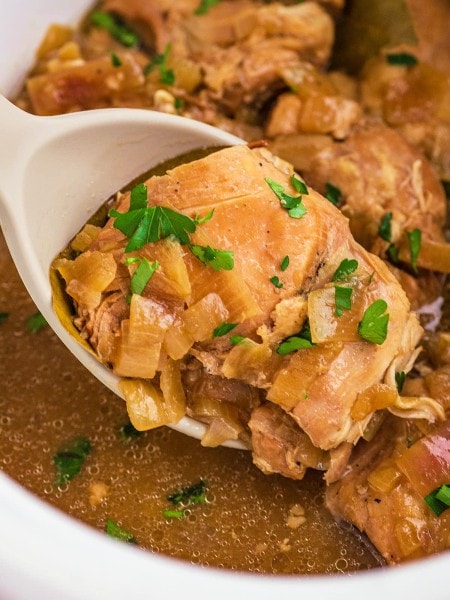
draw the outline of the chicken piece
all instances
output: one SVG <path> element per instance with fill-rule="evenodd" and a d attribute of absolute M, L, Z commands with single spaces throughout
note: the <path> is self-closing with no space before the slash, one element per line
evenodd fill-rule
<path fill-rule="evenodd" d="M 363 442 L 357 447 L 342 479 L 328 487 L 326 494 L 326 504 L 337 520 L 350 522 L 366 534 L 388 563 L 393 564 L 441 551 L 449 547 L 450 539 L 450 509 L 437 516 L 423 499 L 433 490 L 450 481 L 450 426 L 448 422 L 418 441 L 419 431 L 406 421 L 389 419 L 370 443 Z M 411 464 L 412 471 L 407 470 Z"/>
<path fill-rule="evenodd" d="M 417 265 L 422 268 L 447 271 L 447 266 L 428 260 L 428 248 L 439 248 L 439 254 L 447 261 L 448 251 L 443 232 L 446 210 L 445 195 L 435 171 L 419 150 L 408 144 L 396 131 L 381 124 L 369 123 L 357 128 L 344 142 L 327 146 L 318 152 L 309 170 L 304 172 L 307 181 L 321 192 L 325 192 L 327 184 L 335 185 L 342 194 L 341 209 L 349 218 L 353 235 L 365 247 L 389 260 L 391 245 L 400 251 L 400 266 L 407 269 L 411 259 L 407 233 L 420 228 L 422 239 L 421 248 L 417 258 Z M 422 283 L 419 276 L 418 281 L 427 303 L 434 301 L 442 283 L 440 276 L 427 274 Z M 391 213 L 390 241 L 381 239 L 379 232 L 382 219 Z M 417 295 L 409 296 L 417 308 Z M 430 277 L 437 280 L 430 286 Z"/>
<path fill-rule="evenodd" d="M 312 189 L 305 189 L 291 167 L 263 148 L 252 148 L 242 145 L 215 152 L 202 159 L 186 163 L 147 180 L 148 201 L 152 207 L 164 207 L 194 218 L 210 215 L 190 233 L 190 245 L 181 244 L 169 238 L 147 244 L 130 254 L 132 259 L 124 265 L 126 236 L 115 228 L 113 216 L 89 246 L 90 255 L 113 255 L 116 277 L 103 292 L 103 297 L 120 292 L 127 298 L 130 278 L 139 260 L 158 261 L 159 267 L 140 294 L 131 295 L 129 319 L 127 309 L 119 330 L 116 315 L 111 320 L 115 325 L 113 368 L 126 377 L 127 353 L 139 353 L 129 331 L 136 331 L 143 340 L 157 340 L 161 361 L 166 354 L 179 365 L 187 365 L 195 357 L 217 389 L 228 390 L 231 382 L 244 390 L 260 388 L 273 405 L 268 419 L 252 418 L 252 429 L 263 438 L 270 435 L 270 422 L 275 429 L 272 440 L 280 437 L 278 425 L 280 410 L 286 411 L 284 422 L 297 428 L 292 435 L 323 451 L 330 451 L 329 482 L 339 476 L 354 444 L 363 434 L 374 413 L 382 407 L 400 415 L 432 421 L 442 417 L 441 407 L 422 397 L 402 399 L 396 391 L 395 370 L 410 371 L 422 331 L 401 287 L 382 261 L 365 251 L 351 236 L 348 223 L 342 213 Z M 367 310 L 381 301 L 385 334 L 375 343 L 358 331 Z M 281 351 L 285 338 L 299 335 L 308 321 L 311 334 L 310 347 Z M 233 264 L 228 268 L 212 268 L 202 255 L 202 248 L 214 254 L 222 250 L 233 254 Z M 241 418 L 231 414 L 227 429 L 234 438 L 244 432 Z M 111 348 L 110 336 L 100 326 L 95 331 L 97 347 Z M 337 289 L 350 290 L 351 304 L 338 311 Z M 354 261 L 353 271 L 332 282 L 337 270 L 348 261 Z M 148 377 L 148 365 L 133 362 L 133 377 Z M 123 213 L 129 210 L 130 193 L 119 196 L 117 211 Z M 215 330 L 225 321 L 236 328 L 216 337 Z M 213 444 L 219 437 L 217 418 L 213 423 L 215 428 L 204 443 Z M 209 404 L 214 418 L 219 401 L 208 391 Z M 164 307 L 160 317 L 151 318 L 152 306 Z M 93 322 L 108 323 L 105 313 L 98 320 L 90 307 Z M 158 356 L 152 353 L 152 370 L 158 370 Z M 270 464 L 261 441 L 262 462 Z M 189 410 L 198 415 L 198 408 L 188 399 Z M 81 317 L 86 309 L 78 302 L 77 310 Z M 108 304 L 99 303 L 102 312 L 108 311 Z M 201 420 L 208 419 L 202 407 Z M 265 421 L 264 431 L 256 424 Z M 77 283 L 68 281 L 69 290 Z M 231 336 L 240 336 L 234 344 Z"/>

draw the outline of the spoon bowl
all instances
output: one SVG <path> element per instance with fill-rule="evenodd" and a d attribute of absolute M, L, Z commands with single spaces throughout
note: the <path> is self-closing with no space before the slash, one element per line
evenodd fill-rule
<path fill-rule="evenodd" d="M 66 246 L 104 201 L 138 176 L 160 163 L 183 153 L 204 147 L 244 143 L 241 139 L 211 126 L 186 118 L 148 110 L 120 108 L 95 110 L 51 117 L 38 117 L 24 112 L 0 95 L 0 120 L 2 132 L 2 143 L 0 149 L 0 223 L 14 262 L 25 285 L 35 304 L 57 335 L 82 364 L 103 383 L 121 397 L 117 376 L 77 343 L 62 325 L 53 310 L 49 272 L 52 261 Z M 180 422 L 171 427 L 192 437 L 201 438 L 205 430 L 204 424 L 185 416 Z M 230 442 L 224 445 L 243 448 L 241 442 Z"/>

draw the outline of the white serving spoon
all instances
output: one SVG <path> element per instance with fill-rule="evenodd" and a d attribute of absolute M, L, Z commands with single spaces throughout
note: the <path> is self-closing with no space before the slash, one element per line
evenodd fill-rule
<path fill-rule="evenodd" d="M 49 269 L 52 261 L 107 198 L 138 176 L 163 161 L 194 149 L 217 145 L 234 145 L 244 141 L 221 130 L 193 120 L 148 110 L 119 108 L 95 110 L 51 117 L 37 117 L 24 112 L 0 95 L 0 223 L 13 259 L 20 275 L 35 304 L 58 336 L 83 365 L 103 383 L 118 395 L 123 397 L 118 388 L 118 378 L 77 343 L 64 328 L 52 309 Z M 200 439 L 205 430 L 204 425 L 186 416 L 173 429 Z M 240 442 L 228 442 L 229 447 L 243 448 Z"/>

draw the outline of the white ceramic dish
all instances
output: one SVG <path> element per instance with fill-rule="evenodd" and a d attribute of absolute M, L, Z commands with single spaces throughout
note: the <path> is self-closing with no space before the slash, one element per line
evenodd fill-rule
<path fill-rule="evenodd" d="M 284 577 L 276 576 L 259 576 L 195 567 L 177 560 L 150 554 L 114 541 L 68 517 L 44 503 L 0 473 L 0 600 L 81 600 L 139 598 L 196 600 L 200 595 L 220 600 L 234 596 L 266 600 L 281 597 L 285 600 L 296 598 L 310 598 L 340 600 L 378 600 L 382 598 L 407 598 L 411 600 L 427 600 L 431 597 L 449 598 L 448 577 L 449 555 L 445 554 L 402 567 L 372 571 L 351 576 Z M 90 4 L 92 0 L 16 0 L 10 3 L 3 0 L 0 7 L 0 91 L 8 95 L 14 94 L 33 59 L 33 51 L 49 22 L 74 22 Z"/>

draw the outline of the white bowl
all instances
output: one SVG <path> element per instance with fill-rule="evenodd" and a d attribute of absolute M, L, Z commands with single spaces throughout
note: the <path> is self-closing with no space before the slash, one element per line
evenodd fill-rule
<path fill-rule="evenodd" d="M 380 569 L 350 576 L 260 576 L 193 566 L 180 561 L 152 554 L 121 544 L 67 516 L 40 500 L 0 472 L 0 600 L 75 600 L 141 598 L 169 599 L 197 600 L 200 595 L 218 600 L 233 597 L 257 598 L 261 600 L 278 597 L 288 600 L 292 598 L 310 598 L 340 600 L 376 600 L 396 597 L 411 600 L 427 600 L 431 597 L 449 598 L 447 573 L 449 554 L 442 555 L 392 569 Z M 91 4 L 93 0 L 17 0 L 10 2 L 3 0 L 0 10 L 0 91 L 6 95 L 15 95 L 28 68 L 32 64 L 34 50 L 50 22 L 74 23 Z"/>

